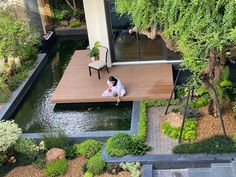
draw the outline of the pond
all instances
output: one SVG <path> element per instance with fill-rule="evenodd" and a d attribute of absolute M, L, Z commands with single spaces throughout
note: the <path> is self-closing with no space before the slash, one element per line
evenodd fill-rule
<path fill-rule="evenodd" d="M 64 130 L 67 134 L 78 132 L 101 130 L 129 130 L 130 126 L 132 111 L 132 103 L 124 103 L 117 106 L 114 104 L 105 104 L 81 105 L 75 105 L 57 106 L 50 102 L 51 97 L 57 86 L 69 61 L 75 50 L 86 48 L 88 44 L 87 39 L 65 39 L 61 40 L 57 40 L 57 42 L 48 56 L 50 60 L 41 73 L 38 78 L 32 86 L 21 105 L 16 112 L 13 118 L 18 125 L 22 128 L 24 133 L 49 132 L 53 132 L 59 130 Z"/>

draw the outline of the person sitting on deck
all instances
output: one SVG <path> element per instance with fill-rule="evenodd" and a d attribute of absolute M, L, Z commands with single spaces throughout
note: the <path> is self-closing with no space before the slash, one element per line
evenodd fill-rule
<path fill-rule="evenodd" d="M 115 76 L 110 76 L 108 80 L 107 79 L 108 89 L 103 92 L 102 96 L 105 97 L 117 97 L 117 106 L 120 101 L 121 97 L 123 97 L 126 93 L 125 89 L 124 88 L 124 87 L 119 79 L 114 77 Z"/>

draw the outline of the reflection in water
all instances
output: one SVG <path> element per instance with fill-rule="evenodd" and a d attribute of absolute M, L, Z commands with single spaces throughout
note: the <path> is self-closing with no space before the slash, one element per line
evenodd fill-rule
<path fill-rule="evenodd" d="M 99 130 L 126 130 L 130 128 L 130 124 L 132 104 L 125 104 L 118 107 L 113 106 L 111 107 L 98 107 L 96 106 L 91 109 L 79 107 L 75 109 L 54 110 L 55 105 L 50 102 L 51 97 L 58 84 L 69 61 L 71 57 L 76 49 L 84 49 L 87 45 L 87 40 L 74 41 L 62 41 L 57 44 L 57 51 L 51 54 L 50 58 L 52 58 L 50 62 L 46 66 L 40 75 L 38 79 L 33 85 L 31 89 L 27 95 L 22 105 L 19 109 L 15 116 L 15 120 L 23 130 L 25 132 L 39 132 L 48 131 L 63 130 L 67 133 L 71 133 L 84 131 Z"/>

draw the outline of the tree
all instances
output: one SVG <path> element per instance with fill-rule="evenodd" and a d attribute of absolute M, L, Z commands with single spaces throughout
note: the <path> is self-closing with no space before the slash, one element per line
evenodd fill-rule
<path fill-rule="evenodd" d="M 121 14 L 128 14 L 131 18 L 133 22 L 134 28 L 130 30 L 130 33 L 135 32 L 146 35 L 151 39 L 155 39 L 157 35 L 161 36 L 167 47 L 171 50 L 182 52 L 183 58 L 181 65 L 192 72 L 194 84 L 198 83 L 202 83 L 203 86 L 208 89 L 209 93 L 213 96 L 213 91 L 209 84 L 217 86 L 220 84 L 220 76 L 226 63 L 225 59 L 226 51 L 236 46 L 236 0 L 116 0 L 117 12 Z"/>

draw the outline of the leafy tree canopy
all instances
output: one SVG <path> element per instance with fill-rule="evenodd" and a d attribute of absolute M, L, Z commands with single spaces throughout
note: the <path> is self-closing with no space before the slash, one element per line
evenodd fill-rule
<path fill-rule="evenodd" d="M 174 43 L 174 47 L 170 47 L 171 50 L 180 51 L 183 55 L 183 59 L 182 66 L 193 72 L 194 78 L 199 78 L 202 72 L 204 72 L 209 64 L 210 53 L 210 49 L 214 49 L 214 51 L 217 55 L 217 59 L 226 50 L 230 47 L 236 46 L 236 0 L 116 0 L 117 12 L 122 15 L 127 14 L 132 18 L 133 24 L 137 29 L 137 31 L 141 32 L 145 31 L 150 33 L 154 31 L 156 34 L 160 34 L 163 40 L 167 43 L 169 42 Z"/>

